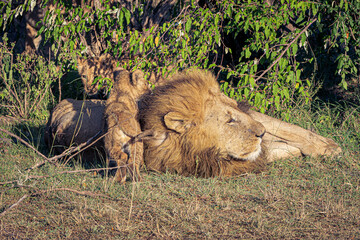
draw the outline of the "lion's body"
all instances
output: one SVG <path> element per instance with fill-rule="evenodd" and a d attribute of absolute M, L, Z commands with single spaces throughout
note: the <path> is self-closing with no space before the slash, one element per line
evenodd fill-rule
<path fill-rule="evenodd" d="M 139 168 L 143 161 L 143 142 L 136 142 L 129 144 L 129 142 L 132 138 L 141 133 L 140 125 L 137 118 L 138 112 L 138 107 L 137 102 L 140 96 L 149 90 L 147 82 L 145 80 L 141 71 L 136 71 L 132 73 L 122 69 L 118 70 L 115 70 L 114 77 L 114 84 L 109 97 L 106 102 L 105 117 L 105 131 L 107 133 L 104 139 L 105 143 L 105 148 L 107 153 L 108 161 L 115 161 L 118 166 L 125 166 L 117 172 L 116 177 L 118 181 L 123 182 L 126 180 L 126 170 L 130 170 L 130 175 L 134 177 L 139 177 Z M 132 174 L 134 169 L 136 174 Z"/>
<path fill-rule="evenodd" d="M 87 100 L 83 101 L 70 99 L 65 99 L 58 104 L 53 110 L 45 129 L 44 139 L 46 144 L 58 154 L 64 151 L 65 148 L 73 146 L 77 146 L 88 141 L 90 139 L 98 135 L 102 132 L 102 125 L 105 106 L 105 102 L 100 100 Z M 94 144 L 91 149 L 87 150 L 82 154 L 85 161 L 92 161 L 97 155 L 101 158 L 103 154 L 103 143 L 102 139 Z"/>
<path fill-rule="evenodd" d="M 153 131 L 153 138 L 145 139 L 144 159 L 147 169 L 163 172 L 167 171 L 176 172 L 183 175 L 195 175 L 205 177 L 238 175 L 246 172 L 260 170 L 266 163 L 266 152 L 261 143 L 261 139 L 266 130 L 260 123 L 253 120 L 249 115 L 242 111 L 225 96 L 220 92 L 220 88 L 213 75 L 204 71 L 191 71 L 185 74 L 180 74 L 176 76 L 165 85 L 158 88 L 151 94 L 144 97 L 143 104 L 140 110 L 140 117 L 143 130 Z"/>

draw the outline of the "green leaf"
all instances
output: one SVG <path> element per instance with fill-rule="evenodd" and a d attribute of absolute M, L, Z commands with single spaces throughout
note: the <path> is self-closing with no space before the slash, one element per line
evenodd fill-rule
<path fill-rule="evenodd" d="M 217 13 L 215 17 L 214 24 L 216 26 L 218 26 L 219 19 L 219 15 Z"/>
<path fill-rule="evenodd" d="M 124 15 L 126 20 L 127 25 L 131 24 L 130 23 L 131 15 L 130 11 L 126 8 L 124 7 L 122 10 L 124 11 Z"/>
<path fill-rule="evenodd" d="M 251 54 L 250 50 L 248 49 L 250 48 L 246 48 L 245 56 L 246 58 L 250 58 Z"/>
<path fill-rule="evenodd" d="M 276 84 L 274 84 L 273 87 L 273 95 L 277 95 L 279 91 L 278 85 Z"/>
<path fill-rule="evenodd" d="M 192 24 L 192 20 L 190 19 L 188 19 L 185 25 L 185 31 L 188 32 L 190 31 Z"/>
<path fill-rule="evenodd" d="M 283 91 L 283 93 L 287 100 L 288 99 L 290 98 L 289 94 L 289 90 L 286 88 L 284 88 Z"/>
<path fill-rule="evenodd" d="M 265 34 L 266 38 L 269 38 L 270 34 L 270 29 L 268 28 L 265 29 Z"/>
<path fill-rule="evenodd" d="M 244 91 L 244 95 L 246 99 L 248 99 L 250 91 L 248 88 L 245 88 Z"/>
<path fill-rule="evenodd" d="M 293 44 L 292 47 L 292 52 L 295 57 L 298 49 L 298 45 L 297 44 Z"/>
<path fill-rule="evenodd" d="M 348 85 L 346 81 L 343 79 L 341 82 L 341 84 L 346 91 L 348 89 Z"/>
<path fill-rule="evenodd" d="M 280 98 L 277 94 L 277 96 L 275 96 L 275 102 L 274 100 L 275 106 L 279 112 L 280 108 Z"/>
<path fill-rule="evenodd" d="M 215 35 L 215 41 L 218 45 L 220 48 L 221 44 L 220 39 L 220 35 L 218 31 Z"/>
<path fill-rule="evenodd" d="M 253 77 L 249 77 L 249 81 L 251 86 L 254 87 L 255 87 L 256 83 L 255 85 L 255 81 Z"/>
<path fill-rule="evenodd" d="M 229 97 L 231 98 L 235 97 L 234 96 L 235 91 L 234 88 L 232 88 L 229 93 Z"/>
<path fill-rule="evenodd" d="M 261 98 L 262 100 L 262 96 L 258 91 L 255 96 L 255 106 L 259 106 L 260 104 Z"/>
<path fill-rule="evenodd" d="M 229 79 L 233 74 L 230 72 L 229 71 L 226 77 L 226 79 Z"/>

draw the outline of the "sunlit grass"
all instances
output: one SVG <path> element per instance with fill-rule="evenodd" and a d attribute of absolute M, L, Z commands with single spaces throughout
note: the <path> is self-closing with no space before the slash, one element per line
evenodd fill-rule
<path fill-rule="evenodd" d="M 342 146 L 343 152 L 339 157 L 297 158 L 274 162 L 262 173 L 227 179 L 216 178 L 206 179 L 168 174 L 159 174 L 143 171 L 142 176 L 144 181 L 137 183 L 126 182 L 125 186 L 112 182 L 112 177 L 105 177 L 90 172 L 70 173 L 58 173 L 65 170 L 83 169 L 82 164 L 64 165 L 57 166 L 49 164 L 29 172 L 24 170 L 41 160 L 33 151 L 20 144 L 10 143 L 0 150 L 0 182 L 17 181 L 0 186 L 0 214 L 26 194 L 31 195 L 0 218 L 0 238 L 31 239 L 107 239 L 145 239 L 149 238 L 164 239 L 219 239 L 252 238 L 264 239 L 271 238 L 297 239 L 310 238 L 332 239 L 336 238 L 345 239 L 358 238 L 360 231 L 359 215 L 360 211 L 360 174 L 359 153 L 360 133 L 359 107 L 349 106 L 329 106 L 322 104 L 311 110 L 294 110 L 292 122 L 333 139 Z M 32 138 L 31 142 L 43 151 L 46 151 L 41 141 L 42 128 L 31 126 Z M 55 190 L 65 188 L 75 190 L 83 194 L 65 190 Z M 31 178 L 35 176 L 48 176 L 45 178 Z M 36 195 L 40 191 L 44 192 Z"/>

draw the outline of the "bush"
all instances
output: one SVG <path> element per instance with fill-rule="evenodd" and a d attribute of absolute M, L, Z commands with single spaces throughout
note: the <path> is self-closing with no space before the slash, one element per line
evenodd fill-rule
<path fill-rule="evenodd" d="M 131 1 L 95 0 L 86 4 L 66 1 L 55 1 L 56 7 L 44 1 L 37 5 L 35 1 L 26 1 L 23 5 L 15 7 L 3 4 L 3 12 L 7 14 L 0 26 L 5 27 L 5 22 L 9 23 L 12 17 L 23 11 L 44 6 L 47 11 L 43 20 L 38 23 L 39 31 L 52 46 L 55 60 L 66 68 L 75 66 L 75 56 L 89 57 L 109 53 L 124 67 L 130 70 L 141 69 L 149 76 L 151 72 L 156 72 L 165 76 L 179 70 L 191 67 L 199 67 L 212 70 L 218 75 L 224 92 L 232 98 L 248 101 L 262 112 L 269 111 L 283 112 L 288 118 L 292 106 L 300 103 L 309 104 L 317 89 L 323 85 L 338 84 L 346 90 L 349 80 L 357 76 L 360 62 L 359 40 L 360 26 L 359 20 L 360 3 L 354 0 L 346 1 L 301 1 L 289 0 L 271 1 L 249 0 L 245 2 L 240 0 L 204 1 Z"/>

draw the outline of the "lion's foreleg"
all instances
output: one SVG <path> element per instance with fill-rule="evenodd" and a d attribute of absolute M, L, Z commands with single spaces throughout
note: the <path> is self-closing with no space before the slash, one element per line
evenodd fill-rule
<path fill-rule="evenodd" d="M 128 166 L 123 163 L 126 163 L 128 160 L 128 155 L 125 153 L 121 151 L 119 154 L 118 158 L 116 159 L 116 163 L 118 168 L 115 175 L 115 179 L 114 180 L 121 183 L 125 183 L 126 179 L 126 175 Z"/>
<path fill-rule="evenodd" d="M 140 168 L 143 163 L 143 143 L 141 142 L 136 142 L 130 145 L 130 157 L 128 160 L 128 171 L 130 176 L 133 181 L 141 181 L 140 170 Z"/>
<path fill-rule="evenodd" d="M 127 165 L 129 157 L 129 154 L 124 151 L 123 146 L 130 138 L 126 136 L 118 126 L 116 126 L 111 129 L 110 129 L 108 134 L 105 137 L 105 147 L 107 154 L 107 164 L 109 165 L 111 161 L 112 161 L 116 162 L 118 169 L 115 175 L 115 181 L 122 183 L 126 182 L 126 177 Z"/>

